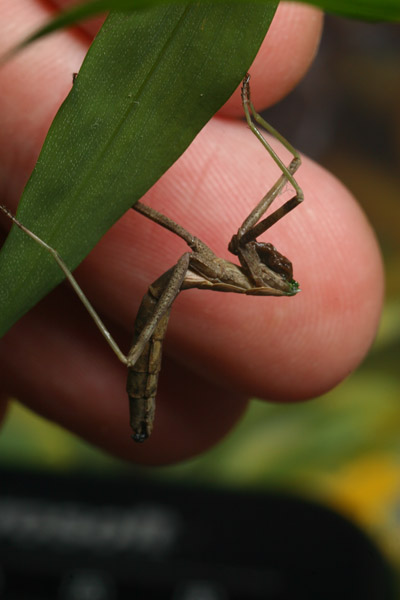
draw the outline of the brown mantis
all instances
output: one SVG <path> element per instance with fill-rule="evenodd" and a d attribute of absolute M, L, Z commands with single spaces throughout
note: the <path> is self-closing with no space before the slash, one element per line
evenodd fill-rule
<path fill-rule="evenodd" d="M 133 342 L 127 356 L 121 351 L 57 251 L 29 230 L 5 207 L 0 205 L 1 210 L 21 229 L 53 256 L 119 360 L 128 367 L 127 386 L 130 409 L 130 422 L 133 432 L 132 438 L 137 442 L 142 442 L 150 436 L 153 428 L 158 378 L 161 366 L 162 346 L 168 323 L 171 308 L 175 299 L 182 290 L 194 288 L 251 295 L 274 296 L 291 296 L 299 291 L 298 283 L 293 280 L 292 263 L 270 244 L 256 241 L 259 236 L 303 201 L 303 193 L 294 176 L 301 163 L 300 155 L 287 141 L 256 112 L 250 98 L 249 75 L 245 76 L 241 91 L 242 102 L 247 122 L 251 130 L 264 146 L 283 173 L 245 220 L 229 243 L 228 250 L 239 258 L 240 266 L 216 256 L 207 245 L 166 216 L 137 201 L 133 209 L 182 238 L 192 251 L 184 253 L 175 265 L 151 284 L 142 301 L 135 321 Z M 287 168 L 260 132 L 255 123 L 259 124 L 281 142 L 294 156 Z M 296 195 L 266 217 L 262 217 L 288 181 L 293 187 Z"/>

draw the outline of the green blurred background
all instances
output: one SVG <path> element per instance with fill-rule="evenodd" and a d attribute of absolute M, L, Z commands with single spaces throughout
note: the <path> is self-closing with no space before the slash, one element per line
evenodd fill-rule
<path fill-rule="evenodd" d="M 399 27 L 385 24 L 368 24 L 328 17 L 318 57 L 308 75 L 294 92 L 265 115 L 293 144 L 336 174 L 357 197 L 375 228 L 383 252 L 387 278 L 386 301 L 379 334 L 371 351 L 361 367 L 336 389 L 323 397 L 303 405 L 276 406 L 254 401 L 245 418 L 232 434 L 216 448 L 202 456 L 177 466 L 147 470 L 126 464 L 103 454 L 60 428 L 34 415 L 17 402 L 13 402 L 0 437 L 0 461 L 3 466 L 54 470 L 105 471 L 115 473 L 138 473 L 147 477 L 232 487 L 248 487 L 260 489 L 286 489 L 323 502 L 359 523 L 372 537 L 400 571 L 400 283 L 400 204 L 398 200 L 400 185 L 400 44 Z"/>

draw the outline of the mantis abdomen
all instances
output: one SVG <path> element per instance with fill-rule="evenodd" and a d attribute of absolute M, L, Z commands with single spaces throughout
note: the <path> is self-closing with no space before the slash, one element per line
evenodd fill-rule
<path fill-rule="evenodd" d="M 155 399 L 157 391 L 159 373 L 161 368 L 162 346 L 169 320 L 170 310 L 165 313 L 160 319 L 143 351 L 133 366 L 128 367 L 127 387 L 130 409 L 130 423 L 134 433 L 132 437 L 136 442 L 144 442 L 152 433 L 155 410 Z M 154 309 L 158 299 L 151 294 L 151 287 L 142 300 L 135 322 L 133 346 L 138 338 Z"/>

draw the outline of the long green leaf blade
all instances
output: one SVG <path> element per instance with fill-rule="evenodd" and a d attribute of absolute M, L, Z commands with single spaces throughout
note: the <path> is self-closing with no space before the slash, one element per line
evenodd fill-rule
<path fill-rule="evenodd" d="M 129 11 L 141 9 L 170 2 L 170 0 L 91 0 L 74 6 L 60 14 L 22 43 L 21 47 L 54 31 L 74 24 L 85 19 L 105 12 L 110 10 Z M 344 17 L 366 20 L 400 21 L 400 7 L 399 0 L 299 0 L 305 3 L 314 5 L 322 10 Z M 175 0 L 175 4 L 180 2 L 184 3 L 188 0 Z M 233 0 L 239 4 L 242 0 Z M 262 3 L 266 0 L 255 0 Z M 227 0 L 219 0 L 223 2 Z"/>
<path fill-rule="evenodd" d="M 75 268 L 112 224 L 141 197 L 181 154 L 204 125 L 233 92 L 255 55 L 274 13 L 276 2 L 266 3 L 164 5 L 132 14 L 112 13 L 92 45 L 73 89 L 59 111 L 50 129 L 37 164 L 25 189 L 18 213 L 19 219 L 30 229 L 58 250 L 71 269 Z M 29 238 L 14 227 L 0 255 L 0 335 L 62 279 L 62 274 L 49 256 Z"/>

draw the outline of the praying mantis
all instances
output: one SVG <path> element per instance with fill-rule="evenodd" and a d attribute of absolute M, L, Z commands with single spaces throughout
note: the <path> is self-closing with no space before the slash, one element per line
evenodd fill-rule
<path fill-rule="evenodd" d="M 133 431 L 132 439 L 137 442 L 144 442 L 152 434 L 159 372 L 161 368 L 162 347 L 173 302 L 181 291 L 194 288 L 261 296 L 294 296 L 299 290 L 299 285 L 293 278 L 292 263 L 270 244 L 256 241 L 258 237 L 303 201 L 303 192 L 293 175 L 301 164 L 300 154 L 286 140 L 256 112 L 250 97 L 250 77 L 247 73 L 242 84 L 241 95 L 244 112 L 248 126 L 270 155 L 282 172 L 280 177 L 251 212 L 228 244 L 229 251 L 239 259 L 239 265 L 218 257 L 207 245 L 168 217 L 139 202 L 132 206 L 134 210 L 182 238 L 191 250 L 182 255 L 176 264 L 150 285 L 139 308 L 135 322 L 132 346 L 127 355 L 122 352 L 58 252 L 26 227 L 4 206 L 0 205 L 0 209 L 24 232 L 52 255 L 117 357 L 127 368 L 127 388 L 130 410 L 130 424 Z M 288 166 L 284 164 L 259 130 L 257 124 L 261 126 L 276 138 L 294 157 Z M 295 195 L 266 217 L 265 213 L 288 182 L 293 187 Z"/>

